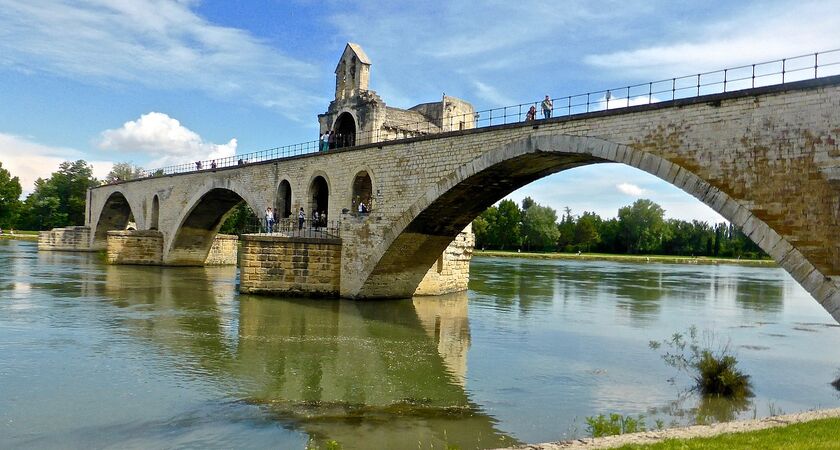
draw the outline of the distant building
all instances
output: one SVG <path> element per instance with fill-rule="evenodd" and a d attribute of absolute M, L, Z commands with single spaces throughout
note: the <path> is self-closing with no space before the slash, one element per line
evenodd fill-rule
<path fill-rule="evenodd" d="M 444 95 L 441 101 L 421 104 L 408 109 L 402 109 L 389 106 L 369 87 L 371 61 L 358 44 L 348 42 L 335 70 L 336 78 L 335 100 L 331 102 L 326 113 L 319 115 L 320 133 L 333 130 L 336 147 L 350 146 L 457 130 L 475 128 L 475 111 L 471 104 L 461 99 Z"/>

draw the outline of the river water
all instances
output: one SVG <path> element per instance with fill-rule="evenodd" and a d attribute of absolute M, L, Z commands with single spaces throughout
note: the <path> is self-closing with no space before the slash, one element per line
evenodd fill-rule
<path fill-rule="evenodd" d="M 586 435 L 585 417 L 603 413 L 644 414 L 648 426 L 735 419 L 840 405 L 840 393 L 830 385 L 840 369 L 840 327 L 783 269 L 767 268 L 474 258 L 469 292 L 441 297 L 369 302 L 267 298 L 237 294 L 235 268 L 170 268 L 106 265 L 93 253 L 37 252 L 34 242 L 0 241 L 0 448 L 159 448 L 179 447 L 228 448 L 490 448 L 524 442 L 541 442 Z M 704 402 L 688 390 L 689 378 L 667 366 L 647 342 L 664 339 L 691 326 L 714 334 L 715 342 L 731 344 L 743 369 L 751 375 L 755 396 L 746 402 Z"/>

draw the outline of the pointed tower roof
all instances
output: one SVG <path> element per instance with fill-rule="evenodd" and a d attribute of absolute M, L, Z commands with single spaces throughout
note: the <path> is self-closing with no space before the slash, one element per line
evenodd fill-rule
<path fill-rule="evenodd" d="M 336 73 L 338 73 L 341 63 L 348 54 L 349 53 L 356 56 L 357 60 L 363 64 L 371 65 L 371 61 L 359 44 L 351 43 L 347 43 L 343 53 L 335 70 Z"/>

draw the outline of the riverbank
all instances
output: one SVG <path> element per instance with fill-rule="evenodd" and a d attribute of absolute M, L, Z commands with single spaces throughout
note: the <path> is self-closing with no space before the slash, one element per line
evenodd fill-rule
<path fill-rule="evenodd" d="M 775 267 L 776 263 L 771 259 L 763 260 L 705 257 L 697 257 L 666 255 L 634 255 L 591 253 L 553 253 L 519 252 L 492 250 L 477 250 L 473 253 L 478 256 L 495 257 L 509 257 L 543 259 L 610 261 L 618 262 L 645 263 L 688 264 L 702 264 L 706 265 L 727 264 L 733 264 L 745 266 L 768 267 Z"/>
<path fill-rule="evenodd" d="M 657 431 L 650 431 L 598 438 L 588 438 L 559 442 L 519 446 L 508 449 L 547 450 L 587 450 L 611 448 L 628 450 L 633 449 L 717 449 L 744 448 L 777 449 L 811 449 L 838 448 L 836 432 L 840 426 L 840 408 L 836 408 L 769 417 L 762 419 L 737 421 L 707 425 L 701 425 Z"/>
<path fill-rule="evenodd" d="M 38 241 L 38 231 L 16 231 L 12 234 L 4 231 L 3 234 L 0 234 L 0 240 L 23 240 Z"/>

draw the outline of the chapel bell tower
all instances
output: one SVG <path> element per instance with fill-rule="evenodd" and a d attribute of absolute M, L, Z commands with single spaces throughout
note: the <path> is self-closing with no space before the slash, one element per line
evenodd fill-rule
<path fill-rule="evenodd" d="M 358 44 L 348 43 L 345 48 L 341 58 L 335 70 L 336 78 L 336 83 L 335 100 L 342 100 L 350 98 L 360 93 L 369 89 L 370 67 L 371 63 L 368 57 Z"/>

